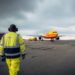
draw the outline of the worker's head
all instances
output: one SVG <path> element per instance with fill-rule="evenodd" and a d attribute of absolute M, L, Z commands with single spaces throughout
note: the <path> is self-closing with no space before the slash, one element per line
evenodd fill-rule
<path fill-rule="evenodd" d="M 9 28 L 7 29 L 12 32 L 17 32 L 18 30 L 18 29 L 15 24 L 11 24 Z"/>

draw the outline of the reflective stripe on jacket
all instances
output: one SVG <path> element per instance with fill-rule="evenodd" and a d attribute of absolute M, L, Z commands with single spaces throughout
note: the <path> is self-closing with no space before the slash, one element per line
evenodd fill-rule
<path fill-rule="evenodd" d="M 20 57 L 20 48 L 4 48 L 5 56 L 8 58 L 15 58 Z"/>

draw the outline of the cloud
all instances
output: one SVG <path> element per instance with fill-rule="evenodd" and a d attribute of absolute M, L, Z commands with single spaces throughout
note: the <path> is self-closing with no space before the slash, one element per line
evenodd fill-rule
<path fill-rule="evenodd" d="M 1 27 L 0 31 L 7 31 L 7 29 L 9 26 L 9 25 L 13 23 L 17 25 L 22 25 L 27 23 L 28 21 L 29 23 L 29 20 L 32 16 L 33 18 L 32 13 L 35 12 L 36 9 L 38 5 L 38 2 L 40 2 L 40 0 L 0 0 L 0 27 Z M 31 17 L 30 18 L 30 16 L 31 16 Z M 5 28 L 4 29 L 4 27 L 5 27 Z"/>
<path fill-rule="evenodd" d="M 28 35 L 30 31 L 31 32 L 30 34 L 40 33 L 44 33 L 44 32 L 54 29 L 58 29 L 56 30 L 63 34 L 65 33 L 65 34 L 69 33 L 67 34 L 75 33 L 74 29 L 75 25 L 75 0 L 0 0 L 0 31 L 7 31 L 8 28 L 10 24 L 14 23 L 15 24 L 16 24 L 19 29 L 21 34 L 22 34 L 24 30 L 24 34 L 26 31 L 26 35 L 28 32 Z M 73 29 L 71 32 L 70 29 Z M 67 28 L 68 27 L 70 28 Z"/>
<path fill-rule="evenodd" d="M 23 11 L 28 12 L 34 12 L 36 9 L 38 2 L 37 0 L 0 0 L 0 18 L 11 17 L 11 16 L 15 16 L 19 15 L 22 16 L 21 12 Z"/>
<path fill-rule="evenodd" d="M 42 5 L 40 4 L 40 6 L 41 8 L 39 10 L 41 11 L 42 14 L 39 13 L 41 15 L 41 18 L 42 18 L 42 16 L 43 16 L 43 18 L 45 17 L 45 18 L 50 18 L 51 17 L 51 18 L 63 18 L 63 17 L 70 17 L 70 16 L 75 16 L 74 11 L 75 11 L 75 9 L 73 9 L 75 7 L 75 5 L 74 5 L 75 2 L 74 0 L 45 0 L 45 2 Z M 43 15 L 44 15 L 44 16 Z"/>

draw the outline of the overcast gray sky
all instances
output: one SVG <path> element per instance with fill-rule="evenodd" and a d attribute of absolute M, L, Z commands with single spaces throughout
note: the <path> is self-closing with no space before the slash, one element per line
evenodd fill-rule
<path fill-rule="evenodd" d="M 16 24 L 19 29 L 19 33 L 23 34 L 21 35 L 38 34 L 42 33 L 52 30 L 56 30 L 61 34 L 75 34 L 75 0 L 0 0 L 0 32 L 7 32 L 8 28 L 10 25 L 11 24 Z"/>

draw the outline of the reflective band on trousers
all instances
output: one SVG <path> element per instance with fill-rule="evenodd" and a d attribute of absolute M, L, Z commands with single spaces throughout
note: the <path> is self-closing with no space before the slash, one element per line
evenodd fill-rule
<path fill-rule="evenodd" d="M 20 53 L 11 54 L 5 53 L 6 56 L 13 56 L 20 55 Z"/>

